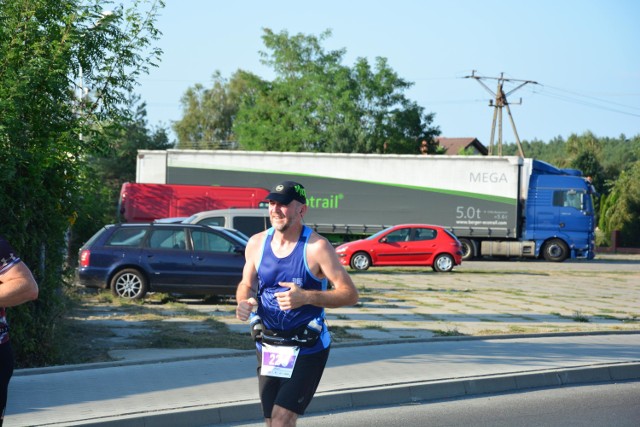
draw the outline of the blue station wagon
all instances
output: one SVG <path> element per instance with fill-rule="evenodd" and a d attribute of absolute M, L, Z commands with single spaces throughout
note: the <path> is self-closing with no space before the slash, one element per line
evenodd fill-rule
<path fill-rule="evenodd" d="M 130 299 L 141 299 L 148 292 L 161 292 L 198 295 L 234 295 L 242 274 L 246 241 L 225 230 L 197 224 L 172 224 L 155 223 L 151 224 L 109 224 L 100 230 L 79 249 L 79 265 L 76 276 L 79 284 L 87 287 L 109 289 L 117 296 Z"/>

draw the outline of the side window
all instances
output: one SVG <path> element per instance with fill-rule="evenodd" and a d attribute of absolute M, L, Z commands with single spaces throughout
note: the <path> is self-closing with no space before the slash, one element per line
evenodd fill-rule
<path fill-rule="evenodd" d="M 560 207 L 558 206 L 563 206 L 564 202 L 564 192 L 562 191 L 554 191 L 553 196 L 553 206 Z"/>
<path fill-rule="evenodd" d="M 553 199 L 553 205 L 559 207 L 572 207 L 580 210 L 582 209 L 583 193 L 574 190 L 570 190 L 566 191 L 559 190 L 554 192 Z"/>
<path fill-rule="evenodd" d="M 435 238 L 437 234 L 435 230 L 431 229 L 423 228 L 416 228 L 415 231 L 414 236 L 412 240 L 415 241 L 420 241 L 431 240 Z"/>
<path fill-rule="evenodd" d="M 568 191 L 566 194 L 565 202 L 565 206 L 576 208 L 576 209 L 581 210 L 582 208 L 582 197 L 583 193 L 574 191 Z"/>
<path fill-rule="evenodd" d="M 224 217 L 220 216 L 216 216 L 218 217 L 213 217 L 205 218 L 198 222 L 198 224 L 209 225 L 220 226 L 224 227 L 225 225 L 225 221 Z"/>
<path fill-rule="evenodd" d="M 186 244 L 185 233 L 183 229 L 160 229 L 156 230 L 153 230 L 149 240 L 149 247 L 157 249 L 171 249 L 186 250 Z"/>
<path fill-rule="evenodd" d="M 213 232 L 208 232 L 197 230 L 191 232 L 194 246 L 194 250 L 198 251 L 217 252 L 224 252 L 228 253 L 235 252 L 236 244 L 224 237 Z"/>
<path fill-rule="evenodd" d="M 387 238 L 387 242 L 390 243 L 394 243 L 399 242 L 406 241 L 409 239 L 409 235 L 410 229 L 406 228 L 396 230 L 390 233 L 386 236 Z"/>
<path fill-rule="evenodd" d="M 116 230 L 106 243 L 107 246 L 112 246 L 135 247 L 140 246 L 143 240 L 146 233 L 147 229 L 142 227 L 138 227 L 132 228 L 127 227 Z"/>

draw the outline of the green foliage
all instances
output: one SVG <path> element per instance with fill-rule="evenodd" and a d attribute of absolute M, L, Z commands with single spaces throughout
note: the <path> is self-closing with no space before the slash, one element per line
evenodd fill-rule
<path fill-rule="evenodd" d="M 128 10 L 121 5 L 104 14 L 102 9 L 112 3 L 96 0 L 0 0 L 0 165 L 0 201 L 5 217 L 1 232 L 11 243 L 34 273 L 41 289 L 38 301 L 9 310 L 13 341 L 20 366 L 43 365 L 56 357 L 55 344 L 56 325 L 64 309 L 62 294 L 67 230 L 79 215 L 84 187 L 91 179 L 83 161 L 91 154 L 109 152 L 109 142 L 103 131 L 129 115 L 123 105 L 138 76 L 159 58 L 160 51 L 150 46 L 159 34 L 152 25 L 161 1 L 154 2 L 144 15 L 137 11 L 142 2 L 135 1 Z"/>
<path fill-rule="evenodd" d="M 601 215 L 599 226 L 604 233 L 609 236 L 613 230 L 620 230 L 620 245 L 630 247 L 640 247 L 640 161 L 636 161 L 621 173 L 612 188 L 610 193 L 603 202 L 601 208 Z"/>
<path fill-rule="evenodd" d="M 527 141 L 525 140 L 521 142 L 525 156 L 529 158 L 533 158 L 545 161 L 559 167 L 566 167 L 565 161 L 566 155 L 565 147 L 566 143 L 561 137 L 557 137 L 548 142 L 546 142 L 539 140 Z M 518 151 L 516 143 L 503 144 L 503 155 L 517 155 Z"/>
<path fill-rule="evenodd" d="M 168 141 L 167 130 L 163 128 L 149 129 L 147 124 L 145 104 L 140 102 L 140 97 L 131 95 L 126 102 L 126 108 L 133 113 L 129 117 L 121 118 L 118 126 L 103 127 L 104 136 L 109 142 L 109 146 L 101 152 L 86 157 L 87 176 L 92 178 L 84 181 L 80 199 L 77 206 L 78 214 L 72 229 L 71 241 L 69 245 L 70 258 L 67 263 L 74 265 L 76 261 L 74 256 L 82 243 L 92 236 L 103 224 L 118 222 L 117 206 L 122 183 L 135 181 L 137 154 L 139 149 L 158 150 L 166 149 L 172 146 Z"/>
<path fill-rule="evenodd" d="M 472 147 L 469 147 L 465 148 L 460 148 L 458 152 L 455 154 L 458 155 L 467 156 L 476 155 L 476 152 L 474 148 Z"/>
<path fill-rule="evenodd" d="M 582 171 L 583 176 L 589 177 L 598 194 L 602 194 L 605 189 L 605 179 L 604 170 L 599 161 L 595 150 L 588 149 L 577 153 L 571 162 L 570 167 Z M 597 224 L 600 208 L 600 200 L 597 196 L 593 201 L 596 220 Z"/>
<path fill-rule="evenodd" d="M 232 127 L 243 97 L 249 97 L 254 89 L 260 88 L 264 83 L 259 77 L 239 69 L 230 80 L 223 78 L 218 70 L 213 75 L 213 88 L 207 89 L 200 84 L 196 84 L 193 88 L 189 88 L 181 100 L 183 108 L 183 117 L 172 126 L 178 137 L 178 148 L 203 149 L 210 149 L 225 148 L 235 143 L 236 139 Z"/>
<path fill-rule="evenodd" d="M 626 166 L 636 161 L 640 160 L 640 134 L 633 138 L 629 139 L 622 135 L 618 138 L 603 138 L 601 142 L 603 146 L 602 157 L 602 165 L 605 170 L 605 174 L 609 179 L 617 177 Z"/>
<path fill-rule="evenodd" d="M 359 58 L 353 68 L 342 64 L 345 50 L 326 51 L 321 44 L 331 35 L 328 30 L 318 37 L 299 34 L 291 36 L 285 31 L 277 33 L 264 29 L 263 40 L 268 52 L 261 52 L 263 63 L 274 70 L 276 77 L 272 82 L 265 81 L 250 73 L 238 71 L 229 82 L 216 73 L 213 88 L 207 89 L 200 85 L 190 88 L 182 99 L 184 116 L 174 127 L 178 135 L 180 147 L 217 148 L 237 145 L 246 150 L 385 153 L 418 153 L 418 140 L 430 139 L 439 134 L 439 129 L 431 126 L 434 114 L 424 114 L 424 109 L 406 98 L 403 93 L 413 85 L 399 77 L 389 66 L 385 58 L 376 58 L 373 67 L 365 58 Z"/>
<path fill-rule="evenodd" d="M 132 112 L 131 116 L 121 119 L 117 126 L 105 127 L 103 133 L 110 143 L 105 151 L 92 155 L 89 159 L 89 165 L 98 180 L 110 187 L 118 189 L 123 182 L 135 181 L 137 155 L 138 149 L 159 150 L 170 148 L 171 145 L 168 140 L 167 132 L 163 127 L 149 131 L 146 116 L 146 104 L 140 101 L 140 96 L 130 95 L 125 104 L 127 111 Z"/>

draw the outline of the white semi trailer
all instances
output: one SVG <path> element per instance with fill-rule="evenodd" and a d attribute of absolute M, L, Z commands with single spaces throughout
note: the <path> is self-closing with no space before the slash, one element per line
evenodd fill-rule
<path fill-rule="evenodd" d="M 304 222 L 335 242 L 348 240 L 378 231 L 389 226 L 406 223 L 427 223 L 445 226 L 457 235 L 463 244 L 466 260 L 477 256 L 542 257 L 550 261 L 562 261 L 567 258 L 594 258 L 594 216 L 592 199 L 593 187 L 579 171 L 559 169 L 545 162 L 512 156 L 503 157 L 423 155 L 396 155 L 200 150 L 180 150 L 150 151 L 140 150 L 137 162 L 137 182 L 148 183 L 232 186 L 270 188 L 282 180 L 297 180 L 306 187 L 309 209 Z"/>

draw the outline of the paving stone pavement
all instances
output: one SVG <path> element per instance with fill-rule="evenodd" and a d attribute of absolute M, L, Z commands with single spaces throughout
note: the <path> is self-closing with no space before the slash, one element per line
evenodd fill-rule
<path fill-rule="evenodd" d="M 431 269 L 417 268 L 395 269 L 373 268 L 364 272 L 349 271 L 360 292 L 359 306 L 327 310 L 329 325 L 345 328 L 347 332 L 365 339 L 406 339 L 458 335 L 481 336 L 485 335 L 640 330 L 640 255 L 603 255 L 592 261 L 567 261 L 563 263 L 551 263 L 539 261 L 476 261 L 464 263 L 449 274 L 434 273 Z M 247 326 L 235 320 L 231 309 L 226 316 L 217 311 L 218 318 L 233 330 L 244 332 Z"/>
<path fill-rule="evenodd" d="M 357 306 L 326 310 L 330 327 L 338 327 L 356 339 L 375 340 L 404 339 L 422 339 L 437 336 L 485 336 L 489 335 L 640 330 L 640 255 L 603 255 L 592 261 L 567 261 L 561 264 L 536 261 L 476 261 L 464 263 L 449 274 L 434 273 L 430 268 L 373 268 L 364 272 L 349 271 L 360 292 L 360 301 Z M 145 323 L 113 318 L 113 314 L 106 310 L 101 317 L 97 314 L 90 320 L 109 328 L 123 344 L 132 339 L 145 337 L 150 333 Z M 231 331 L 244 334 L 248 326 L 236 319 L 233 302 L 220 304 L 186 304 L 190 310 L 196 310 L 226 324 Z M 199 320 L 171 313 L 160 306 L 166 321 L 192 332 L 206 331 L 208 326 Z"/>

